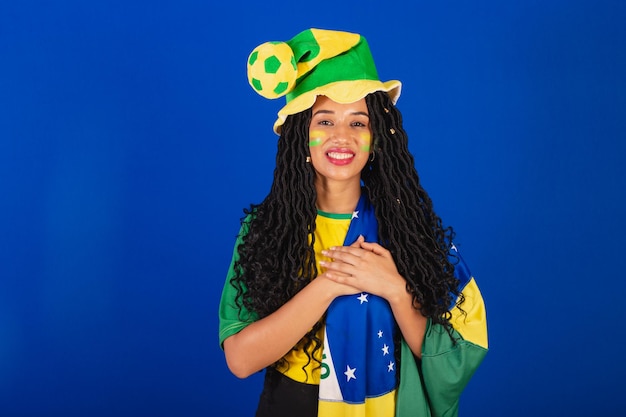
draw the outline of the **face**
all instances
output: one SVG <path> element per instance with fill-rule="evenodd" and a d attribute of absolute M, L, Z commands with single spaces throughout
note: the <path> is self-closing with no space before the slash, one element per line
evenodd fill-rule
<path fill-rule="evenodd" d="M 309 131 L 309 147 L 311 158 L 311 162 L 317 174 L 317 179 L 323 181 L 354 181 L 360 183 L 360 174 L 367 162 L 370 155 L 371 134 L 368 109 L 364 99 L 348 104 L 339 104 L 324 96 L 319 95 L 312 109 L 312 118 Z"/>

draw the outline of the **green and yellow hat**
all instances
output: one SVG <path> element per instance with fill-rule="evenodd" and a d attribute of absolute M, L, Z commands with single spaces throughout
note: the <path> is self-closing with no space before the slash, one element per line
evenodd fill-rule
<path fill-rule="evenodd" d="M 368 44 L 364 37 L 355 33 L 316 29 L 307 29 L 286 42 L 267 42 L 260 45 L 252 51 L 248 59 L 247 69 L 249 83 L 258 94 L 270 99 L 286 96 L 286 104 L 278 113 L 278 118 L 274 125 L 274 131 L 278 134 L 287 116 L 303 111 L 313 106 L 317 96 L 324 95 L 339 103 L 352 103 L 375 91 L 386 91 L 395 104 L 400 95 L 401 83 L 396 80 L 381 83 Z"/>

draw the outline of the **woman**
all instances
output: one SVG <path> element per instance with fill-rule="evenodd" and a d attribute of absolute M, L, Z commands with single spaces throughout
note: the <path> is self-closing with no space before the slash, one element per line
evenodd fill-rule
<path fill-rule="evenodd" d="M 220 339 L 229 369 L 241 379 L 265 368 L 265 382 L 256 416 L 356 416 L 457 415 L 459 396 L 487 351 L 486 318 L 481 294 L 452 242 L 453 229 L 443 227 L 427 193 L 421 187 L 395 102 L 400 94 L 399 81 L 380 82 L 365 38 L 353 33 L 309 29 L 286 43 L 266 43 L 254 50 L 248 62 L 250 85 L 270 99 L 287 94 L 287 102 L 273 128 L 280 135 L 273 185 L 265 201 L 246 210 L 220 303 Z M 276 81 L 266 75 L 278 73 Z"/>

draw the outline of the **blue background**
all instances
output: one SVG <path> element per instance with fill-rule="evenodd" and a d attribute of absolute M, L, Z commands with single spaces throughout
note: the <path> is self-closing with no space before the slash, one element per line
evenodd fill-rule
<path fill-rule="evenodd" d="M 461 416 L 624 415 L 624 292 L 622 241 L 625 232 L 626 78 L 626 1 L 373 1 L 264 2 L 166 1 L 23 1 L 0 4 L 0 416 L 251 416 L 262 384 L 259 375 L 240 381 L 228 372 L 217 340 L 217 306 L 243 207 L 266 196 L 272 179 L 276 138 L 270 128 L 283 100 L 269 101 L 255 94 L 247 84 L 245 66 L 248 53 L 262 41 L 285 40 L 310 27 L 355 31 L 367 36 L 382 79 L 403 80 L 403 94 L 399 102 L 421 177 L 445 223 L 456 227 L 458 246 L 477 278 L 487 303 L 491 351 L 462 396 Z"/>

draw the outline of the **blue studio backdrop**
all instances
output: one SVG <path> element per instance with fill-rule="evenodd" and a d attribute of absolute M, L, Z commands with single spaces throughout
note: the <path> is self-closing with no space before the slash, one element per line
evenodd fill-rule
<path fill-rule="evenodd" d="M 381 78 L 403 80 L 403 95 L 398 102 L 421 178 L 444 222 L 456 228 L 458 245 L 478 281 L 487 304 L 491 350 L 463 395 L 461 416 L 554 416 L 625 415 L 622 377 L 626 372 L 622 337 L 624 321 L 621 241 L 625 233 L 626 69 L 626 2 L 618 0 L 422 1 L 219 2 L 204 0 L 23 1 L 0 3 L 0 416 L 252 416 L 261 387 L 261 374 L 240 381 L 229 373 L 218 343 L 218 303 L 243 208 L 262 200 L 271 185 L 277 139 L 270 128 L 283 100 L 269 101 L 255 94 L 247 83 L 245 62 L 252 48 L 268 40 L 286 40 L 310 26 L 363 33 L 370 43 Z"/>

